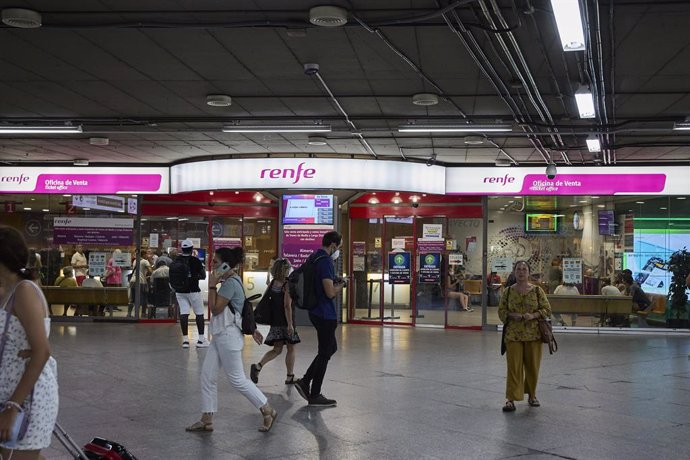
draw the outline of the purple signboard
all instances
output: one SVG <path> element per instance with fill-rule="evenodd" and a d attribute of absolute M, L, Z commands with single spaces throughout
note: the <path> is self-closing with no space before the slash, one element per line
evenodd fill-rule
<path fill-rule="evenodd" d="M 309 256 L 316 250 L 321 247 L 322 238 L 325 233 L 331 230 L 331 228 L 313 228 L 313 226 L 286 226 L 283 230 L 283 235 L 282 256 L 288 259 L 293 267 L 296 268 L 303 264 Z"/>
<path fill-rule="evenodd" d="M 417 242 L 417 252 L 431 252 L 433 253 L 438 252 L 443 252 L 446 250 L 445 243 L 445 239 L 425 239 L 419 238 Z"/>
<path fill-rule="evenodd" d="M 54 217 L 53 234 L 53 243 L 58 244 L 75 244 L 92 245 L 115 246 L 129 246 L 133 244 L 133 219 L 88 218 Z"/>

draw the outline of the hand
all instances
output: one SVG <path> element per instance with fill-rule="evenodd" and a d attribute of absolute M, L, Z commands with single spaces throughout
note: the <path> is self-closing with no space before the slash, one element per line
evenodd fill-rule
<path fill-rule="evenodd" d="M 288 330 L 288 334 L 291 338 L 294 334 L 294 326 L 290 325 L 289 325 L 287 329 Z"/>
<path fill-rule="evenodd" d="M 260 331 L 257 328 L 252 335 L 255 342 L 259 345 L 261 345 L 263 341 L 264 338 Z"/>
<path fill-rule="evenodd" d="M 509 319 L 516 320 L 518 321 L 523 319 L 523 315 L 519 313 L 511 312 L 507 315 Z"/>
<path fill-rule="evenodd" d="M 13 423 L 17 413 L 16 409 L 12 407 L 6 407 L 0 414 L 0 443 L 8 440 Z"/>
<path fill-rule="evenodd" d="M 536 318 L 535 314 L 531 313 L 526 313 L 523 315 L 523 319 L 527 321 L 533 320 Z"/>

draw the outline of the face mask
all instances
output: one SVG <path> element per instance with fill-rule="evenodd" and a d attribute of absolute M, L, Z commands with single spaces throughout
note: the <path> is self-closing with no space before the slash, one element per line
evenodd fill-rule
<path fill-rule="evenodd" d="M 340 250 L 338 249 L 330 256 L 332 260 L 337 260 L 340 254 Z"/>

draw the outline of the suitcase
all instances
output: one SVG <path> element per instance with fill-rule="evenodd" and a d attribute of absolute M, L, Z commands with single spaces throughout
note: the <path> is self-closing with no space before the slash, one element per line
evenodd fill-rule
<path fill-rule="evenodd" d="M 56 422 L 53 434 L 69 453 L 79 460 L 137 460 L 135 456 L 129 452 L 126 448 L 118 443 L 98 437 L 94 438 L 81 449 L 64 429 Z"/>

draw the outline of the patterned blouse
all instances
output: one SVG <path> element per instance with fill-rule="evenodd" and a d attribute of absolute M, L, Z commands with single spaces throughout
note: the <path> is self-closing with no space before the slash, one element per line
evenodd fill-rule
<path fill-rule="evenodd" d="M 508 312 L 522 313 L 520 314 L 539 312 L 542 318 L 547 318 L 551 316 L 551 308 L 547 298 L 542 288 L 538 286 L 535 286 L 525 294 L 521 294 L 513 285 L 509 288 L 505 289 L 502 295 L 499 306 L 498 313 L 500 319 L 505 325 L 508 320 L 506 334 L 506 341 L 533 341 L 540 340 L 540 335 L 538 329 L 536 320 L 529 321 L 521 320 L 516 321 L 508 319 Z"/>

